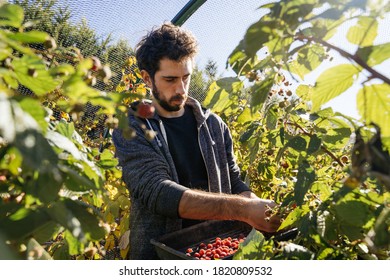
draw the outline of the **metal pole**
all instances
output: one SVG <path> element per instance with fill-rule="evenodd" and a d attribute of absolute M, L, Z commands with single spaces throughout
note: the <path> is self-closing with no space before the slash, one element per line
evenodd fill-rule
<path fill-rule="evenodd" d="M 206 2 L 206 0 L 190 0 L 176 15 L 171 21 L 174 24 L 178 26 L 181 26 L 198 8 Z"/>

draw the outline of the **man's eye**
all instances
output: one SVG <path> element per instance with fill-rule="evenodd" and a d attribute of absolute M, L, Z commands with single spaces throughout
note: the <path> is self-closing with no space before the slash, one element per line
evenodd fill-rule
<path fill-rule="evenodd" d="M 174 82 L 174 79 L 165 79 L 167 83 L 168 82 Z"/>

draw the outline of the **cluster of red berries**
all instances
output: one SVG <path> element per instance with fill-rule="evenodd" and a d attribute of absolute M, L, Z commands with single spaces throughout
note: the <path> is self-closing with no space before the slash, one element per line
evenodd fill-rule
<path fill-rule="evenodd" d="M 201 243 L 197 246 L 193 248 L 188 248 L 186 251 L 186 255 L 200 260 L 208 260 L 221 259 L 229 256 L 234 254 L 238 250 L 239 244 L 245 240 L 244 234 L 240 234 L 239 236 L 235 238 L 229 237 L 222 239 L 220 237 L 216 237 L 215 240 L 209 243 Z"/>

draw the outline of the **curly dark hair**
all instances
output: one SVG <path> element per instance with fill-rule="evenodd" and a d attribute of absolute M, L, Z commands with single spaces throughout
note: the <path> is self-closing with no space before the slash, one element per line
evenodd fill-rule
<path fill-rule="evenodd" d="M 155 74 L 159 69 L 161 59 L 166 58 L 176 61 L 180 61 L 187 58 L 192 58 L 198 53 L 198 45 L 196 39 L 191 32 L 181 27 L 173 25 L 172 23 L 165 23 L 151 31 L 145 36 L 141 40 L 136 47 L 136 57 L 139 70 L 146 70 L 153 80 Z"/>

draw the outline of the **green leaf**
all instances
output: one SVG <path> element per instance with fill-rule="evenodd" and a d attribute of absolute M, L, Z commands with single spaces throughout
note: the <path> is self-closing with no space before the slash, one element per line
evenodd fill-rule
<path fill-rule="evenodd" d="M 24 97 L 19 103 L 20 107 L 26 112 L 30 114 L 40 126 L 42 131 L 46 132 L 48 127 L 48 123 L 46 119 L 45 118 L 47 114 L 45 110 L 42 108 L 41 104 L 38 100 L 27 97 Z"/>
<path fill-rule="evenodd" d="M 204 106 L 214 108 L 212 109 L 216 112 L 221 112 L 232 103 L 230 99 L 230 97 L 229 93 L 225 90 L 220 88 L 220 87 L 215 80 L 210 86 L 205 99 L 203 103 Z M 220 83 L 223 85 L 223 82 Z"/>
<path fill-rule="evenodd" d="M 313 90 L 313 87 L 308 85 L 300 84 L 297 88 L 295 94 L 300 97 L 303 101 L 309 101 L 311 98 Z"/>
<path fill-rule="evenodd" d="M 69 230 L 66 230 L 64 236 L 65 234 L 65 239 L 68 245 L 69 253 L 71 255 L 77 255 L 83 252 L 84 250 L 84 246 L 82 242 L 81 242 L 76 238 L 75 238 Z"/>
<path fill-rule="evenodd" d="M 104 237 L 106 231 L 101 227 L 99 225 L 99 220 L 96 215 L 94 215 L 89 212 L 87 207 L 82 205 L 76 201 L 66 199 L 54 203 L 50 209 L 48 209 L 48 214 L 55 220 L 60 224 L 70 231 L 75 238 L 82 242 L 89 240 L 98 240 Z"/>
<path fill-rule="evenodd" d="M 239 140 L 241 143 L 245 143 L 246 142 L 252 137 L 254 133 L 257 129 L 259 125 L 255 123 L 252 123 L 246 131 L 240 136 Z"/>
<path fill-rule="evenodd" d="M 300 245 L 299 245 L 292 243 L 287 243 L 283 248 L 283 255 L 289 260 L 310 260 L 314 258 L 314 253 L 312 252 L 308 249 Z"/>
<path fill-rule="evenodd" d="M 311 186 L 315 180 L 315 172 L 311 166 L 305 161 L 299 166 L 298 170 L 297 181 L 295 184 L 294 189 L 294 198 L 298 206 L 302 205 L 304 201 L 304 198 L 307 192 L 311 187 Z"/>
<path fill-rule="evenodd" d="M 61 174 L 56 166 L 50 166 L 50 170 L 44 170 L 39 173 L 35 183 L 35 188 L 31 190 L 34 193 L 35 197 L 39 198 L 42 202 L 49 203 L 54 200 L 58 199 L 58 194 L 61 188 L 63 182 Z"/>
<path fill-rule="evenodd" d="M 357 52 L 356 51 L 356 55 L 362 59 L 367 62 L 367 64 L 371 67 L 378 65 L 390 58 L 390 43 L 386 43 L 380 45 L 370 46 L 359 48 Z"/>
<path fill-rule="evenodd" d="M 0 61 L 2 61 L 6 59 L 6 58 L 11 56 L 12 54 L 12 50 L 11 48 L 7 48 L 5 44 L 4 45 L 2 41 L 0 44 Z M 3 68 L 2 71 L 4 71 Z"/>
<path fill-rule="evenodd" d="M 6 26 L 18 28 L 22 25 L 24 18 L 24 14 L 23 9 L 21 6 L 9 4 L 4 4 L 0 6 L 0 26 Z"/>
<path fill-rule="evenodd" d="M 23 160 L 22 156 L 18 150 L 14 147 L 9 147 L 9 149 L 7 149 L 6 153 L 2 159 L 0 156 L 0 169 L 5 169 L 9 171 L 12 175 L 18 175 L 20 172 L 20 170 Z"/>
<path fill-rule="evenodd" d="M 390 89 L 390 85 L 386 84 L 375 84 L 368 86 L 364 86 L 359 92 L 357 96 L 357 105 L 359 113 L 364 118 L 367 123 L 373 122 L 377 124 L 381 129 L 382 137 L 390 137 L 390 94 L 389 96 Z"/>
<path fill-rule="evenodd" d="M 0 219 L 0 225 L 1 231 L 8 239 L 13 240 L 21 240 L 33 234 L 41 228 L 51 221 L 50 216 L 46 214 L 46 212 L 42 210 L 35 210 L 24 208 L 22 208 L 15 213 L 5 218 Z"/>
<path fill-rule="evenodd" d="M 277 127 L 278 119 L 278 115 L 276 110 L 269 110 L 266 116 L 266 125 L 267 129 L 272 130 L 276 128 Z"/>
<path fill-rule="evenodd" d="M 272 252 L 272 247 L 273 241 L 267 241 L 262 233 L 254 229 L 253 228 L 248 235 L 243 243 L 241 243 L 237 251 L 234 255 L 233 260 L 260 260 L 267 259 L 267 256 L 270 256 Z"/>
<path fill-rule="evenodd" d="M 260 83 L 254 83 L 256 84 L 251 87 L 252 96 L 251 101 L 251 107 L 252 113 L 253 113 L 261 108 L 266 100 L 271 89 L 273 85 L 273 81 L 272 79 L 268 79 Z"/>
<path fill-rule="evenodd" d="M 26 55 L 19 59 L 14 59 L 12 63 L 13 67 L 14 67 L 16 76 L 20 83 L 31 90 L 38 95 L 43 95 L 52 91 L 59 85 L 59 81 L 54 80 L 46 69 L 46 67 L 42 60 L 36 57 Z"/>
<path fill-rule="evenodd" d="M 110 150 L 107 149 L 103 151 L 100 156 L 100 160 L 98 161 L 98 165 L 103 168 L 105 169 L 109 169 L 117 166 L 118 165 L 118 161 Z"/>
<path fill-rule="evenodd" d="M 26 253 L 28 261 L 29 260 L 52 260 L 52 258 L 48 252 L 33 238 L 30 238 L 27 243 L 27 248 Z"/>
<path fill-rule="evenodd" d="M 225 90 L 230 93 L 235 93 L 241 90 L 243 86 L 243 82 L 237 78 L 235 77 L 225 77 L 227 78 L 222 78 L 216 81 L 217 86 Z"/>
<path fill-rule="evenodd" d="M 358 21 L 356 25 L 351 27 L 347 33 L 347 37 L 348 41 L 356 45 L 365 47 L 366 46 L 371 46 L 373 43 L 378 34 L 378 22 L 376 18 L 369 17 L 365 16 L 361 16 Z"/>
<path fill-rule="evenodd" d="M 291 139 L 290 139 L 286 145 L 287 146 L 292 148 L 298 151 L 305 151 L 306 149 L 307 143 L 306 139 L 300 136 L 296 136 Z"/>
<path fill-rule="evenodd" d="M 385 248 L 389 246 L 390 242 L 390 234 L 389 230 L 390 220 L 390 208 L 386 207 L 381 211 L 381 212 L 378 217 L 374 227 L 369 233 L 369 237 L 374 240 L 374 244 L 379 247 L 383 247 Z"/>
<path fill-rule="evenodd" d="M 64 182 L 67 189 L 74 191 L 86 191 L 97 188 L 96 187 L 95 182 L 86 176 L 80 169 L 76 169 L 76 167 L 72 167 L 63 165 L 60 165 L 60 170 L 64 173 L 65 177 L 65 181 Z"/>
<path fill-rule="evenodd" d="M 56 127 L 56 131 L 62 135 L 66 137 L 70 140 L 72 140 L 73 134 L 75 130 L 74 125 L 74 123 L 72 122 L 69 123 L 63 120 L 61 120 Z"/>
<path fill-rule="evenodd" d="M 350 201 L 343 201 L 334 206 L 334 209 L 339 220 L 340 224 L 348 225 L 357 227 L 361 227 L 366 224 L 371 217 L 369 207 L 366 203 L 356 200 Z"/>
<path fill-rule="evenodd" d="M 31 31 L 19 33 L 12 33 L 8 35 L 9 38 L 20 42 L 23 43 L 44 43 L 49 37 L 49 35 L 45 32 L 34 30 Z"/>
<path fill-rule="evenodd" d="M 325 50 L 323 46 L 318 44 L 314 44 L 314 45 L 311 44 L 306 47 L 301 49 L 300 49 L 298 53 L 297 62 L 307 68 L 308 72 L 310 72 L 316 69 L 323 61 L 326 55 L 326 54 Z"/>
<path fill-rule="evenodd" d="M 42 134 L 41 134 L 35 130 L 28 129 L 18 134 L 16 138 L 15 145 L 23 156 L 23 163 L 27 166 L 32 170 L 45 170 L 56 165 L 58 160 L 58 157 Z"/>
<path fill-rule="evenodd" d="M 259 175 L 270 180 L 271 180 L 274 178 L 277 171 L 275 166 L 274 165 L 270 165 L 263 163 L 265 162 L 260 162 L 258 165 L 257 172 L 258 170 Z"/>
<path fill-rule="evenodd" d="M 278 231 L 281 230 L 292 227 L 293 226 L 307 213 L 309 212 L 309 209 L 305 207 L 306 208 L 300 207 L 296 207 L 293 211 L 289 213 L 287 217 L 284 219 L 282 223 L 278 229 Z"/>
<path fill-rule="evenodd" d="M 60 229 L 60 228 L 57 223 L 53 222 L 55 221 L 50 221 L 40 228 L 34 232 L 33 236 L 36 241 L 41 244 L 53 239 L 54 234 L 56 234 Z"/>
<path fill-rule="evenodd" d="M 253 66 L 251 62 L 254 61 L 244 53 L 244 42 L 242 39 L 239 44 L 233 51 L 229 56 L 227 63 L 237 75 L 239 75 L 247 73 L 247 72 L 252 70 Z"/>
<path fill-rule="evenodd" d="M 72 65 L 68 64 L 62 64 L 55 67 L 49 69 L 50 74 L 54 76 L 57 75 L 61 75 L 66 76 L 71 75 L 75 73 L 75 69 Z"/>
<path fill-rule="evenodd" d="M 248 29 L 244 37 L 244 45 L 245 53 L 249 56 L 254 56 L 258 50 L 260 50 L 264 45 L 267 42 L 272 38 L 272 34 L 277 23 L 273 21 L 265 21 L 261 20 L 256 23 L 252 24 Z"/>
<path fill-rule="evenodd" d="M 249 107 L 245 107 L 241 114 L 238 116 L 237 121 L 239 124 L 243 124 L 247 123 L 251 121 L 253 121 L 254 117 L 251 112 L 251 109 Z"/>
<path fill-rule="evenodd" d="M 308 154 L 311 154 L 316 152 L 320 149 L 322 141 L 317 135 L 311 135 L 310 138 L 309 144 L 307 150 Z"/>
<path fill-rule="evenodd" d="M 287 53 L 290 48 L 290 46 L 293 42 L 293 38 L 292 36 L 286 37 L 281 37 L 277 36 L 274 39 L 269 41 L 264 44 L 272 55 L 273 58 L 277 61 L 287 61 L 288 57 Z"/>
<path fill-rule="evenodd" d="M 321 74 L 316 81 L 316 85 L 313 92 L 312 99 L 313 104 L 312 111 L 316 111 L 320 109 L 321 106 L 332 99 L 336 97 L 351 87 L 357 75 L 361 71 L 358 67 L 349 64 L 342 64 L 328 69 Z"/>
<path fill-rule="evenodd" d="M 48 140 L 52 145 L 57 147 L 70 154 L 77 160 L 82 160 L 84 157 L 81 152 L 73 142 L 68 138 L 57 132 L 53 131 L 48 131 L 46 137 Z"/>

